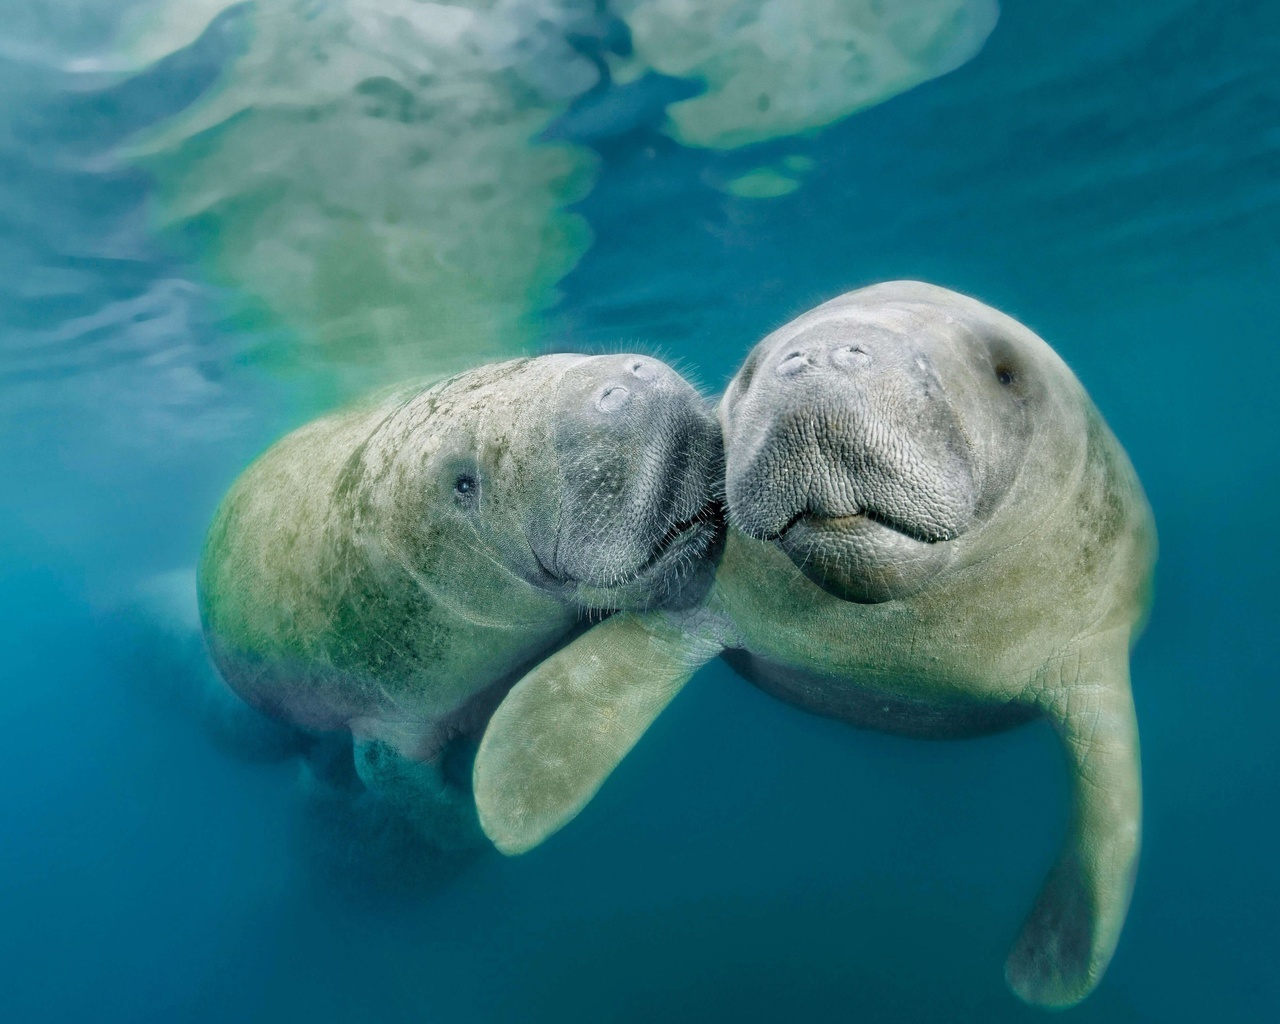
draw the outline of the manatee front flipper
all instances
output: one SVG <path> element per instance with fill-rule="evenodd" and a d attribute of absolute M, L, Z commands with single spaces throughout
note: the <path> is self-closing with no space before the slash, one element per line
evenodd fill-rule
<path fill-rule="evenodd" d="M 409 760 L 383 739 L 361 738 L 354 743 L 354 758 L 356 770 L 362 782 L 398 814 L 410 823 L 421 837 L 439 850 L 463 850 L 479 847 L 484 842 L 470 795 L 444 778 L 444 756 L 428 762 Z"/>
<path fill-rule="evenodd" d="M 533 848 L 576 816 L 660 713 L 701 665 L 720 652 L 720 645 L 697 637 L 663 612 L 641 614 L 622 613 L 605 620 L 532 670 L 510 691 L 489 722 L 476 758 L 473 783 L 482 828 L 502 852 L 514 855 Z"/>
<path fill-rule="evenodd" d="M 1060 1008 L 1082 1001 L 1100 979 L 1114 951 L 1128 909 L 1140 846 L 1141 790 L 1138 736 L 1129 683 L 1128 630 L 1119 630 L 1088 640 L 1055 665 L 1037 701 L 1061 736 L 1072 777 L 1072 810 L 1066 842 L 1006 963 L 1006 979 L 1017 994 L 1028 1003 Z"/>

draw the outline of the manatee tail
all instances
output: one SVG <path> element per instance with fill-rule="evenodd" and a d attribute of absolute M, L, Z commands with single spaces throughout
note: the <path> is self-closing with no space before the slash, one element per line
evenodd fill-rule
<path fill-rule="evenodd" d="M 1052 1008 L 1066 1008 L 1085 998 L 1099 982 L 1113 954 L 1124 923 L 1136 873 L 1141 831 L 1141 790 L 1138 736 L 1129 682 L 1128 631 L 1120 630 L 1087 641 L 1054 665 L 1038 701 L 1058 731 L 1069 762 L 1072 785 L 1071 819 L 1064 846 L 1007 960 L 1006 977 L 1013 990 L 1026 1002 Z"/>
<path fill-rule="evenodd" d="M 476 757 L 473 782 L 482 828 L 501 851 L 512 855 L 529 851 L 574 818 L 587 804 L 621 760 L 700 666 L 720 652 L 721 647 L 690 635 L 660 612 L 644 614 L 622 613 L 605 620 L 534 668 L 510 691 L 489 722 Z"/>

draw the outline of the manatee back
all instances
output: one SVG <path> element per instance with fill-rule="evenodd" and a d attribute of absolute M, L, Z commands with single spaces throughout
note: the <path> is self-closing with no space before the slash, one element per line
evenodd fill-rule
<path fill-rule="evenodd" d="M 273 445 L 239 476 L 220 504 L 206 538 L 198 570 L 198 589 L 201 618 L 211 653 L 228 683 L 247 701 L 267 712 L 316 728 L 337 728 L 366 702 L 354 680 L 344 680 L 331 650 L 335 627 L 335 610 L 350 538 L 350 524 L 335 496 L 344 468 L 380 422 L 404 399 L 397 397 L 322 418 L 300 428 Z"/>
<path fill-rule="evenodd" d="M 1088 414 L 1086 463 L 1075 498 L 1075 524 L 1078 530 L 1075 573 L 1082 587 L 1095 590 L 1097 619 L 1087 625 L 1093 633 L 1112 628 L 1129 628 L 1131 645 L 1144 628 L 1150 610 L 1157 549 L 1156 527 L 1151 507 L 1129 457 L 1095 406 L 1090 405 Z"/>

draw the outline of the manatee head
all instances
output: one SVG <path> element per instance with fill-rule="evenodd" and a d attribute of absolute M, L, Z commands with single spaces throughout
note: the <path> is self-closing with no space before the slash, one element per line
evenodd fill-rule
<path fill-rule="evenodd" d="M 700 568 L 710 568 L 709 557 L 723 539 L 722 505 L 723 450 L 720 432 L 711 409 L 688 382 L 661 361 L 635 354 L 571 359 L 559 380 L 548 454 L 553 458 L 557 475 L 554 490 L 556 510 L 527 524 L 530 544 L 546 572 L 573 591 L 577 602 L 600 607 L 636 609 L 669 602 Z"/>
<path fill-rule="evenodd" d="M 970 542 L 1000 516 L 1012 489 L 1044 443 L 1040 423 L 1079 420 L 1059 385 L 1083 393 L 1068 370 L 1045 343 L 1018 322 L 972 299 L 938 287 L 916 282 L 891 282 L 851 292 L 807 312 L 760 341 L 732 382 L 719 407 L 725 443 L 727 504 L 731 523 L 752 537 L 776 540 L 808 578 L 844 600 L 873 603 L 909 596 L 952 564 L 958 544 Z"/>
<path fill-rule="evenodd" d="M 676 601 L 694 579 L 709 578 L 709 558 L 724 535 L 720 511 L 722 448 L 715 418 L 695 389 L 663 362 L 641 355 L 553 355 L 486 366 L 463 374 L 418 395 L 398 421 L 409 423 L 416 443 L 387 445 L 411 465 L 410 532 L 435 538 L 416 563 L 441 562 L 440 571 L 454 573 L 453 589 L 492 596 L 518 582 L 555 596 L 567 604 L 600 609 L 637 609 Z"/>

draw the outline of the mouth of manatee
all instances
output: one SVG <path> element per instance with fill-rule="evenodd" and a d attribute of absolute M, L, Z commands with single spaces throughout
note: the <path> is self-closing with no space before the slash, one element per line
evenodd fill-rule
<path fill-rule="evenodd" d="M 661 571 L 673 562 L 688 556 L 696 557 L 704 552 L 710 542 L 722 528 L 724 523 L 724 505 L 719 499 L 714 498 L 709 500 L 690 517 L 673 523 L 655 545 L 649 558 L 629 576 L 634 579 L 654 571 Z"/>
<path fill-rule="evenodd" d="M 673 523 L 653 545 L 647 557 L 636 566 L 617 572 L 603 585 L 621 588 L 626 587 L 650 577 L 678 574 L 680 568 L 687 563 L 691 564 L 710 554 L 717 538 L 723 533 L 725 522 L 725 509 L 721 498 L 711 498 L 691 516 Z M 535 560 L 545 579 L 568 583 L 590 582 L 564 572 L 555 573 L 535 550 L 531 549 Z"/>
<path fill-rule="evenodd" d="M 724 504 L 718 499 L 710 499 L 691 516 L 673 523 L 654 544 L 646 558 L 636 566 L 617 573 L 609 585 L 623 588 L 645 581 L 659 581 L 664 578 L 677 579 L 683 575 L 683 570 L 710 555 L 717 539 L 723 532 L 725 519 Z"/>
<path fill-rule="evenodd" d="M 829 502 L 808 500 L 801 509 L 792 513 L 784 506 L 775 510 L 778 519 L 787 516 L 778 526 L 757 522 L 749 533 L 758 539 L 777 544 L 804 576 L 834 597 L 859 603 L 877 603 L 911 595 L 948 565 L 954 552 L 948 543 L 962 534 L 967 523 L 959 517 L 950 523 L 931 521 L 929 516 L 911 517 L 909 508 L 897 514 L 886 514 L 880 507 L 856 504 L 845 496 Z M 928 505 L 929 493 L 919 492 Z"/>
<path fill-rule="evenodd" d="M 795 530 L 796 526 L 807 526 L 816 531 L 833 532 L 870 526 L 881 527 L 923 544 L 935 544 L 956 539 L 960 531 L 944 533 L 917 526 L 902 519 L 886 515 L 871 508 L 849 512 L 831 513 L 804 510 L 797 512 L 776 532 L 760 535 L 758 539 L 781 542 L 785 539 L 796 540 Z"/>
<path fill-rule="evenodd" d="M 744 425 L 728 444 L 730 451 L 727 486 L 731 522 L 750 537 L 801 548 L 845 537 L 862 545 L 874 545 L 878 536 L 890 545 L 882 555 L 901 554 L 904 545 L 933 546 L 956 539 L 972 525 L 980 496 L 971 454 L 961 432 L 945 422 L 911 442 L 896 418 L 857 416 L 847 409 L 842 416 L 783 414 Z M 894 438 L 906 436 L 909 442 L 893 443 Z"/>

